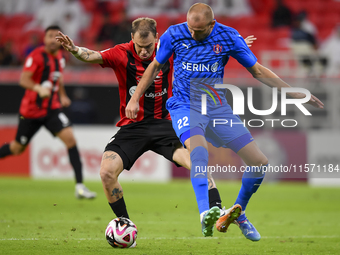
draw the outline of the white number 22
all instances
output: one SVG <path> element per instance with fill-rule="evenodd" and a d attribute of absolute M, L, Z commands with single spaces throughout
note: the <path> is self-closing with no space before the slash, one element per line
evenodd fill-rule
<path fill-rule="evenodd" d="M 180 129 L 184 126 L 189 126 L 188 119 L 188 117 L 186 116 L 184 117 L 183 118 L 178 120 L 177 122 L 178 126 L 178 129 Z"/>

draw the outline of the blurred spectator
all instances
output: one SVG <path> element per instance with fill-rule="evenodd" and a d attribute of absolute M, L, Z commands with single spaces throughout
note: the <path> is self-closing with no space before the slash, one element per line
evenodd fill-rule
<path fill-rule="evenodd" d="M 42 0 L 0 0 L 0 14 L 4 13 L 2 14 L 10 15 L 19 13 L 34 14 L 37 9 L 38 9 L 40 4 Z"/>
<path fill-rule="evenodd" d="M 294 19 L 292 25 L 291 38 L 292 40 L 291 47 L 294 54 L 298 60 L 300 65 L 299 72 L 298 76 L 315 76 L 319 77 L 323 71 L 325 61 L 318 56 L 317 49 L 318 45 L 317 44 L 316 31 L 315 27 L 307 18 L 307 14 L 303 11 L 298 14 Z"/>
<path fill-rule="evenodd" d="M 25 58 L 36 48 L 41 45 L 42 45 L 42 43 L 39 38 L 39 35 L 35 34 L 32 34 L 29 39 L 30 40 L 29 43 L 26 47 L 24 51 L 24 56 Z"/>
<path fill-rule="evenodd" d="M 104 16 L 103 24 L 99 31 L 99 33 L 97 36 L 96 42 L 99 43 L 107 42 L 108 41 L 112 42 L 113 45 L 114 43 L 114 33 L 113 33 L 115 25 L 111 23 L 110 16 L 108 13 L 105 13 Z"/>
<path fill-rule="evenodd" d="M 301 26 L 302 30 L 303 30 L 314 36 L 316 36 L 318 31 L 317 30 L 316 26 L 308 19 L 308 16 L 306 11 L 301 11 L 297 16 L 297 18 L 301 20 Z"/>
<path fill-rule="evenodd" d="M 317 47 L 317 42 L 315 36 L 316 31 L 312 27 L 316 27 L 308 21 L 306 21 L 306 13 L 304 12 L 300 12 L 294 19 L 292 29 L 292 39 L 294 42 L 310 44 L 309 45 L 315 48 Z"/>
<path fill-rule="evenodd" d="M 178 10 L 174 10 L 173 7 L 174 4 L 173 1 L 165 0 L 128 0 L 128 4 L 127 8 L 128 12 L 128 16 L 131 18 L 134 18 L 142 16 L 152 16 L 150 17 L 158 16 L 163 14 L 170 15 L 172 14 L 177 15 Z M 180 1 L 182 2 L 186 2 L 190 0 L 185 0 L 187 1 Z"/>
<path fill-rule="evenodd" d="M 212 1 L 206 1 L 208 5 L 210 5 L 211 6 L 213 10 L 215 15 L 219 16 L 219 15 L 223 16 L 232 17 L 237 17 L 248 16 L 252 14 L 253 12 L 252 8 L 248 1 L 249 0 L 216 0 Z M 186 9 L 185 13 L 187 12 L 190 7 L 190 6 Z M 186 2 L 188 1 L 182 1 L 184 2 L 182 3 Z M 196 2 L 198 1 L 194 1 L 194 3 Z"/>
<path fill-rule="evenodd" d="M 103 43 L 108 42 L 108 41 L 114 45 L 115 44 L 119 44 L 129 42 L 131 39 L 131 23 L 127 18 L 126 12 L 122 12 L 120 22 L 117 24 L 113 24 L 111 23 L 109 14 L 105 14 L 104 17 L 104 22 L 97 37 L 96 43 Z"/>
<path fill-rule="evenodd" d="M 79 34 L 81 29 L 87 27 L 89 23 L 89 19 L 88 15 L 84 10 L 81 3 L 77 0 L 42 0 L 40 7 L 36 11 L 34 16 L 34 20 L 26 26 L 26 30 L 38 29 L 43 30 L 47 27 L 51 25 L 59 25 L 63 29 L 64 33 L 70 36 L 76 43 L 79 42 Z"/>
<path fill-rule="evenodd" d="M 71 106 L 69 107 L 67 112 L 68 112 L 73 123 L 78 124 L 88 124 L 95 123 L 97 119 L 97 108 L 95 102 L 90 99 L 88 94 L 89 94 L 87 89 L 81 87 L 77 87 L 73 92 L 73 98 Z"/>
<path fill-rule="evenodd" d="M 12 47 L 12 42 L 10 41 L 8 41 L 3 44 L 5 45 L 0 46 L 0 65 L 2 66 L 6 66 L 15 65 L 16 63 L 16 58 L 14 54 L 11 52 L 13 52 Z"/>
<path fill-rule="evenodd" d="M 334 30 L 334 31 L 324 42 L 321 46 L 320 50 L 320 54 L 326 58 L 328 65 L 327 63 L 326 75 L 329 77 L 339 76 L 340 74 L 340 24 L 338 24 Z"/>
<path fill-rule="evenodd" d="M 292 13 L 290 9 L 284 4 L 283 0 L 276 0 L 277 7 L 276 8 L 273 13 L 272 18 L 272 27 L 290 26 L 292 22 Z"/>
<path fill-rule="evenodd" d="M 73 39 L 75 43 L 79 43 L 79 39 L 81 29 L 87 28 L 89 24 L 89 20 L 90 20 L 89 16 L 85 11 L 81 3 L 77 0 L 58 0 L 62 2 L 63 2 L 61 11 L 61 15 L 59 18 L 59 24 L 63 30 L 63 32 L 69 36 Z"/>
<path fill-rule="evenodd" d="M 62 9 L 64 1 L 50 0 L 43 0 L 38 9 L 36 10 L 33 21 L 29 23 L 26 27 L 27 30 L 36 29 L 43 29 L 51 25 L 55 24 L 59 24 L 60 17 L 62 17 Z"/>

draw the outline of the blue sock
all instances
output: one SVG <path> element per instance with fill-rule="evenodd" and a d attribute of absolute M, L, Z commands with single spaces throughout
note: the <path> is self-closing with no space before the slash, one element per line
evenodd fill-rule
<path fill-rule="evenodd" d="M 248 203 L 251 197 L 257 190 L 261 184 L 264 178 L 265 172 L 262 172 L 262 167 L 254 167 L 248 166 L 242 177 L 242 185 L 237 198 L 235 204 L 240 204 L 242 207 L 242 211 L 245 211 Z M 241 215 L 238 219 L 238 221 L 242 221 L 246 219 L 246 218 L 245 214 L 241 214 Z M 268 166 L 268 164 L 264 166 L 264 167 Z"/>
<path fill-rule="evenodd" d="M 209 208 L 208 183 L 207 176 L 207 171 L 208 159 L 209 155 L 207 150 L 201 146 L 197 146 L 190 154 L 192 164 L 191 169 L 191 180 L 193 188 L 195 193 L 199 211 L 200 214 L 205 211 L 210 209 Z"/>

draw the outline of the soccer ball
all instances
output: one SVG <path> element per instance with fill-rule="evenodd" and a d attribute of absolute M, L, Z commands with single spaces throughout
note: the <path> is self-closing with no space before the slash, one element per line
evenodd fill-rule
<path fill-rule="evenodd" d="M 130 220 L 126 218 L 122 217 L 118 217 L 109 222 L 109 223 L 105 231 L 105 236 L 107 240 L 107 241 L 112 247 L 117 248 L 128 248 L 134 243 L 137 238 L 137 228 L 135 224 Z"/>

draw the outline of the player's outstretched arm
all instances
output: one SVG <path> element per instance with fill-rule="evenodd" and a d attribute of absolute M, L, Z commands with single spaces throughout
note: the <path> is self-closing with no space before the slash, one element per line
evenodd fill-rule
<path fill-rule="evenodd" d="M 26 71 L 22 72 L 19 83 L 20 86 L 26 89 L 32 90 L 38 93 L 41 98 L 45 98 L 50 97 L 51 93 L 51 88 L 41 86 L 41 84 L 38 84 L 34 82 L 32 78 L 33 74 L 33 73 L 29 71 Z"/>
<path fill-rule="evenodd" d="M 84 47 L 79 47 L 74 44 L 72 39 L 65 35 L 61 32 L 59 30 L 59 36 L 56 37 L 56 40 L 61 43 L 64 49 L 68 51 L 74 56 L 78 59 L 84 62 L 92 63 L 103 64 L 103 62 L 102 57 L 100 53 L 96 51 L 90 50 Z"/>
<path fill-rule="evenodd" d="M 126 107 L 125 112 L 127 118 L 133 119 L 137 118 L 137 114 L 139 110 L 139 100 L 141 96 L 142 96 L 152 83 L 160 71 L 164 64 L 160 64 L 155 58 L 152 63 L 148 66 L 143 75 L 135 91 Z"/>
<path fill-rule="evenodd" d="M 281 79 L 273 72 L 269 69 L 256 62 L 257 63 L 253 66 L 246 69 L 253 75 L 253 77 L 257 79 L 268 86 L 278 88 L 279 91 L 281 91 L 281 88 L 288 87 L 292 87 L 286 83 Z M 318 98 L 313 95 L 311 95 L 311 99 L 308 103 L 317 108 L 323 109 L 324 105 Z M 289 93 L 289 95 L 293 98 L 305 98 L 305 94 L 301 93 Z"/>

